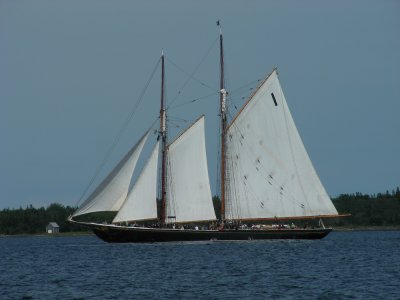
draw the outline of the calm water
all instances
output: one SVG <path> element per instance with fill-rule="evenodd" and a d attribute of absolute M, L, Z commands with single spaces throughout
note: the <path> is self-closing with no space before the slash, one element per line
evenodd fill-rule
<path fill-rule="evenodd" d="M 400 299 L 400 231 L 386 232 L 334 232 L 321 241 L 263 241 L 151 244 L 107 244 L 94 237 L 38 237 L 0 238 L 0 299 L 240 299 Z"/>

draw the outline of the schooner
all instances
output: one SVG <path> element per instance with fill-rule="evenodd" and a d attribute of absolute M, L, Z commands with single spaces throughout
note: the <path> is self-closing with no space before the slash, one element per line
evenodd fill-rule
<path fill-rule="evenodd" d="M 150 156 L 133 186 L 129 189 L 132 176 L 144 146 L 150 135 L 148 130 L 67 221 L 90 228 L 98 237 L 108 242 L 157 242 L 180 241 L 276 239 L 321 239 L 333 230 L 324 226 L 322 218 L 340 217 L 323 186 L 306 151 L 288 107 L 275 69 L 262 81 L 231 121 L 227 117 L 227 93 L 224 83 L 224 56 L 222 31 L 220 26 L 219 41 L 220 69 L 219 114 L 220 118 L 220 182 L 221 218 L 217 220 L 213 204 L 209 180 L 206 152 L 205 117 L 201 116 L 190 126 L 170 142 L 167 135 L 167 112 L 164 96 L 164 52 L 161 56 L 161 94 L 158 136 Z M 111 224 L 78 221 L 74 218 L 85 214 L 105 211 L 117 212 Z M 266 226 L 260 224 L 266 221 L 278 223 L 305 219 L 320 220 L 318 228 L 299 228 L 287 226 Z M 161 214 L 157 213 L 157 190 L 161 190 Z"/>

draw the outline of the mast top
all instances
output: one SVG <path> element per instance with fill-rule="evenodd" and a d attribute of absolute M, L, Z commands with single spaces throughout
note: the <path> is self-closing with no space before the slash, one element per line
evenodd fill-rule
<path fill-rule="evenodd" d="M 216 23 L 220 30 L 220 35 L 222 35 L 222 26 L 220 20 L 217 20 Z"/>

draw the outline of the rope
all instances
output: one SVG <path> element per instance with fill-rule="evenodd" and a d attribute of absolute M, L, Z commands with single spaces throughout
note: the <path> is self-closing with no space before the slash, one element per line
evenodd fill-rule
<path fill-rule="evenodd" d="M 240 97 L 240 99 L 233 100 L 232 97 L 232 95 L 234 95 L 236 99 L 237 95 L 240 95 L 244 94 L 248 95 L 248 92 L 253 90 L 255 87 L 256 82 L 257 84 L 258 85 L 261 80 L 262 79 L 256 79 L 258 80 L 254 80 L 238 88 L 231 91 L 230 92 L 230 102 L 237 102 L 246 98 L 247 97 Z M 249 87 L 251 88 L 248 88 Z"/>
<path fill-rule="evenodd" d="M 76 206 L 80 206 L 79 205 L 93 183 L 98 176 L 101 170 L 102 169 L 117 145 L 126 129 L 128 124 L 131 120 L 135 114 L 137 109 L 142 101 L 149 85 L 150 84 L 159 65 L 161 59 L 159 59 L 156 64 L 146 84 L 133 108 L 130 112 L 128 116 L 122 124 L 112 144 L 106 153 L 106 154 L 100 165 L 96 170 L 89 183 L 83 192 L 76 204 Z"/>
<path fill-rule="evenodd" d="M 214 88 L 207 84 L 194 77 L 199 68 L 203 63 L 204 61 L 208 56 L 211 51 L 215 46 L 218 39 L 217 37 L 212 43 L 206 53 L 200 61 L 199 63 L 191 74 L 187 72 L 180 67 L 175 63 L 167 57 L 166 58 L 170 63 L 183 73 L 188 76 L 187 80 L 184 83 L 171 102 L 168 106 L 167 109 L 176 101 L 181 94 L 183 90 L 189 82 L 192 79 L 200 83 L 201 85 L 211 89 L 211 90 L 215 91 L 215 88 Z"/>
<path fill-rule="evenodd" d="M 219 93 L 215 92 L 211 94 L 210 94 L 200 97 L 190 100 L 174 106 L 170 107 L 169 106 L 169 110 L 179 108 L 179 107 L 187 105 L 198 101 L 199 100 L 203 100 L 208 98 L 212 96 L 214 96 L 218 94 Z"/>

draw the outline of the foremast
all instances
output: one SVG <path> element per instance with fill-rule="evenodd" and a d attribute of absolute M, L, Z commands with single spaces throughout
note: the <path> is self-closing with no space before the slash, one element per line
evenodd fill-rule
<path fill-rule="evenodd" d="M 166 197 L 167 175 L 166 169 L 167 157 L 167 135 L 166 116 L 165 101 L 164 97 L 165 93 L 164 85 L 165 87 L 164 64 L 164 53 L 162 50 L 161 59 L 161 92 L 160 125 L 160 129 L 159 133 L 161 138 L 161 150 L 162 154 L 161 163 L 162 163 L 161 168 L 161 218 L 160 223 L 162 227 L 165 225 L 166 209 Z"/>
<path fill-rule="evenodd" d="M 227 116 L 226 107 L 226 99 L 227 91 L 225 90 L 224 73 L 224 64 L 223 45 L 223 41 L 222 28 L 219 20 L 217 24 L 220 30 L 219 40 L 220 48 L 220 109 L 221 143 L 221 152 L 220 173 L 221 205 L 221 221 L 223 222 L 225 221 L 226 189 L 226 142 L 226 133 L 227 121 L 226 114 Z"/>

